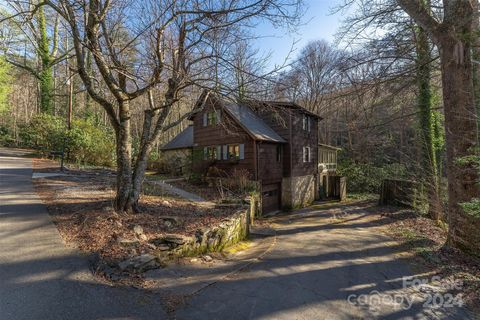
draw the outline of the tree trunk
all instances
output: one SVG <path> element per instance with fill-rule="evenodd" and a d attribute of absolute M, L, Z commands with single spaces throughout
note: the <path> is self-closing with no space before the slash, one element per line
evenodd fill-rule
<path fill-rule="evenodd" d="M 142 147 L 137 159 L 132 179 L 132 187 L 131 196 L 129 200 L 129 206 L 133 209 L 134 213 L 139 211 L 138 204 L 143 184 L 148 162 L 148 156 L 151 150 L 151 146 L 150 144 Z"/>
<path fill-rule="evenodd" d="M 115 207 L 116 211 L 125 212 L 129 213 L 133 211 L 131 196 L 133 187 L 132 177 L 132 155 L 130 125 L 130 111 L 128 102 L 123 101 L 119 101 L 119 126 L 116 135 L 116 149 L 117 171 L 117 177 L 116 186 L 117 192 L 115 202 Z"/>
<path fill-rule="evenodd" d="M 53 112 L 52 93 L 54 84 L 53 83 L 52 68 L 43 66 L 39 76 L 40 76 L 39 90 L 40 92 L 40 112 L 54 115 Z"/>
<path fill-rule="evenodd" d="M 53 69 L 51 63 L 51 58 L 49 46 L 49 41 L 44 10 L 42 6 L 38 9 L 38 25 L 40 36 L 38 42 L 38 53 L 41 65 L 41 70 L 39 74 L 40 107 L 40 111 L 43 113 L 53 114 L 53 94 L 54 88 Z"/>
<path fill-rule="evenodd" d="M 470 44 L 454 34 L 452 30 L 446 33 L 439 39 L 441 61 L 447 149 L 447 174 L 449 186 L 448 191 L 449 200 L 448 213 L 449 231 L 448 244 L 458 247 L 475 254 L 480 254 L 480 219 L 476 218 L 465 213 L 460 205 L 480 196 L 480 188 L 477 183 L 479 179 L 479 174 L 472 162 L 462 163 L 458 162 L 463 158 L 474 155 L 478 140 L 477 133 L 477 122 L 472 74 L 471 48 Z"/>
<path fill-rule="evenodd" d="M 472 28 L 476 35 L 473 39 L 472 54 L 473 62 L 473 78 L 475 97 L 475 104 L 477 112 L 477 126 L 480 131 L 480 129 L 480 36 L 478 36 L 480 29 L 480 5 L 479 1 L 473 1 L 475 11 Z M 480 132 L 479 133 L 480 138 Z"/>
<path fill-rule="evenodd" d="M 433 102 L 431 86 L 431 70 L 430 66 L 431 62 L 430 43 L 427 34 L 421 27 L 417 27 L 416 36 L 416 53 L 418 97 L 419 121 L 421 134 L 422 166 L 424 177 L 424 182 L 427 188 L 428 202 L 429 206 L 428 213 L 429 217 L 434 220 L 439 220 L 442 213 L 439 194 L 439 179 L 437 169 L 437 159 L 435 143 L 435 116 L 432 107 Z"/>
<path fill-rule="evenodd" d="M 92 119 L 94 114 L 93 107 L 93 100 L 90 95 L 86 92 L 85 99 L 85 108 L 84 112 L 87 119 Z M 89 76 L 94 77 L 93 70 L 92 59 L 91 52 L 87 50 L 86 56 L 86 60 L 85 64 L 86 70 Z"/>

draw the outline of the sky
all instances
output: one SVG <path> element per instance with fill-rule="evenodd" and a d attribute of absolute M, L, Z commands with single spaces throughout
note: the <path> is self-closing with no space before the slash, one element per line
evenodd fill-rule
<path fill-rule="evenodd" d="M 303 47 L 310 41 L 322 39 L 332 42 L 334 41 L 334 36 L 340 26 L 342 16 L 338 13 L 332 16 L 331 9 L 341 1 L 337 0 L 305 0 L 308 7 L 302 20 L 302 24 L 295 33 L 289 34 L 284 30 L 276 29 L 267 23 L 263 23 L 257 26 L 255 32 L 264 36 L 255 41 L 255 45 L 264 55 L 269 53 L 271 54 L 270 67 L 283 64 L 294 44 L 294 52 L 290 53 L 290 58 L 294 58 Z"/>

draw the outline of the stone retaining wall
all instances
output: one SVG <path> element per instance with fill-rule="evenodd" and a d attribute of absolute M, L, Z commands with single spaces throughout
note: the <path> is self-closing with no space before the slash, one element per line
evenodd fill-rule
<path fill-rule="evenodd" d="M 250 214 L 250 208 L 247 206 L 243 206 L 229 218 L 222 221 L 219 225 L 208 228 L 197 230 L 194 236 L 185 236 L 173 234 L 164 235 L 149 242 L 156 247 L 155 253 L 160 256 L 167 256 L 171 255 L 180 256 L 187 256 L 200 254 L 208 252 L 220 251 L 226 247 L 233 245 L 246 238 L 249 234 Z"/>

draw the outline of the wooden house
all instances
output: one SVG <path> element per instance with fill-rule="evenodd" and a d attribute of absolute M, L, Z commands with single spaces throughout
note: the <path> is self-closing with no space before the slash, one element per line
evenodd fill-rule
<path fill-rule="evenodd" d="M 163 150 L 174 150 L 178 147 L 190 147 L 193 154 L 200 155 L 194 160 L 194 167 L 211 167 L 227 173 L 237 169 L 247 172 L 251 180 L 258 181 L 261 186 L 263 212 L 277 211 L 281 208 L 295 208 L 308 205 L 320 197 L 318 123 L 322 118 L 294 103 L 271 101 L 248 101 L 241 103 L 234 103 L 220 99 L 213 94 L 203 93 L 197 103 L 196 112 L 189 118 L 193 123 L 193 136 L 188 143 L 177 137 L 165 146 Z M 174 143 L 176 139 L 183 144 Z M 188 134 L 182 132 L 179 136 Z"/>

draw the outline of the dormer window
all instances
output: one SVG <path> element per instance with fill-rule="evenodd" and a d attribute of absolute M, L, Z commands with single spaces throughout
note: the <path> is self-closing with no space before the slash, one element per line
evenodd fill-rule
<path fill-rule="evenodd" d="M 204 113 L 203 116 L 203 126 L 212 126 L 216 125 L 220 123 L 220 111 L 218 110 L 216 111 L 209 111 Z"/>
<path fill-rule="evenodd" d="M 303 117 L 303 130 L 309 132 L 311 131 L 311 121 L 312 123 L 311 117 L 306 114 L 304 114 Z"/>

